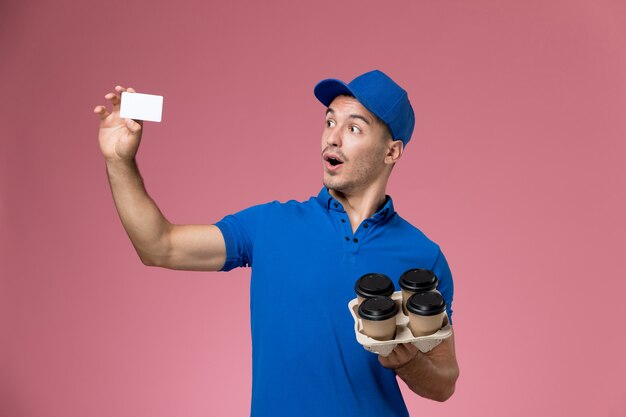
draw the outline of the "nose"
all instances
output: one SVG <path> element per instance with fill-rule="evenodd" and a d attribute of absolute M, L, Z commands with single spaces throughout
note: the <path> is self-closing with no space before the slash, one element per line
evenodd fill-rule
<path fill-rule="evenodd" d="M 341 146 L 341 135 L 339 129 L 334 128 L 326 132 L 326 134 L 325 141 L 328 146 L 332 146 L 334 147 Z"/>

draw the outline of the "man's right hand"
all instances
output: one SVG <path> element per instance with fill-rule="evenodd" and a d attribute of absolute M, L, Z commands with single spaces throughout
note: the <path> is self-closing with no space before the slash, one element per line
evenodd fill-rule
<path fill-rule="evenodd" d="M 165 218 L 147 192 L 145 188 L 135 160 L 142 134 L 142 122 L 129 119 L 120 119 L 120 94 L 125 91 L 135 93 L 135 89 L 116 86 L 115 92 L 106 94 L 105 98 L 111 102 L 112 108 L 110 113 L 104 105 L 95 106 L 94 113 L 100 115 L 99 144 L 106 161 L 106 169 L 116 207 L 123 225 L 142 262 L 147 265 L 173 269 L 207 271 L 216 271 L 222 268 L 226 259 L 226 248 L 223 236 L 219 228 L 214 225 L 173 225 Z"/>
<path fill-rule="evenodd" d="M 100 116 L 99 140 L 100 150 L 107 161 L 129 161 L 134 159 L 141 141 L 143 122 L 130 119 L 124 119 L 120 118 L 120 96 L 122 92 L 136 93 L 133 88 L 125 88 L 121 86 L 116 86 L 115 91 L 105 95 L 105 98 L 111 102 L 112 106 L 110 113 L 105 106 L 99 105 L 95 107 L 94 112 Z"/>

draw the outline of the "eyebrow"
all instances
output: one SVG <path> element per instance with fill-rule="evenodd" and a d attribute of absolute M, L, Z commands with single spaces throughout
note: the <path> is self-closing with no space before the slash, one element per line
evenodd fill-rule
<path fill-rule="evenodd" d="M 366 123 L 367 125 L 371 125 L 370 121 L 367 120 L 364 116 L 357 114 L 350 114 L 349 116 L 350 118 L 359 119 Z M 331 114 L 335 114 L 334 110 L 330 107 L 328 107 L 326 111 L 326 115 Z"/>

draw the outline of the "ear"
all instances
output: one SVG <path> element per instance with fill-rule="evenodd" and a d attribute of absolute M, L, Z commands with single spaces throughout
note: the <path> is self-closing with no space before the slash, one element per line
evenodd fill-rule
<path fill-rule="evenodd" d="M 397 141 L 390 140 L 387 148 L 387 152 L 385 156 L 385 160 L 384 160 L 386 164 L 395 164 L 399 160 L 402 155 L 404 146 L 402 140 L 395 140 Z"/>

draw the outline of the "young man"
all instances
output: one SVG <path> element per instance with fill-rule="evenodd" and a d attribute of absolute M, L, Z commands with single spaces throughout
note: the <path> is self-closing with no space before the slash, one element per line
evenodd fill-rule
<path fill-rule="evenodd" d="M 449 317 L 452 312 L 453 282 L 447 262 L 439 247 L 395 213 L 392 200 L 385 192 L 389 176 L 410 138 L 414 127 L 414 114 L 406 92 L 385 74 L 376 70 L 361 75 L 348 84 L 335 79 L 322 80 L 314 89 L 315 96 L 327 107 L 321 147 L 324 168 L 323 187 L 318 195 L 304 202 L 269 203 L 251 207 L 211 225 L 173 225 L 166 220 L 145 190 L 134 159 L 141 139 L 142 123 L 119 118 L 120 92 L 135 90 L 119 87 L 105 96 L 113 105 L 111 114 L 103 105 L 93 109 L 101 118 L 99 140 L 116 206 L 122 222 L 143 264 L 181 270 L 226 271 L 239 266 L 251 266 L 251 321 L 253 352 L 252 416 L 408 416 L 396 378 L 396 374 L 418 395 L 443 402 L 452 395 L 458 374 L 453 335 L 425 355 L 410 344 L 400 345 L 386 359 L 365 351 L 355 340 L 352 317 L 347 310 L 348 301 L 354 297 L 354 283 L 362 275 L 372 272 L 383 273 L 395 280 L 406 270 L 417 267 L 433 270 L 440 280 L 439 290 L 445 298 Z M 284 320 L 287 313 L 296 320 Z"/>

